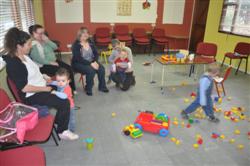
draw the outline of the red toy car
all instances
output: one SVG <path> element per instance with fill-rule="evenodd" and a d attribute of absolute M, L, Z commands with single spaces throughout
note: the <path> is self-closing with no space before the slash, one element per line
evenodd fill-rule
<path fill-rule="evenodd" d="M 159 135 L 164 137 L 168 135 L 169 131 L 169 128 L 170 120 L 166 114 L 165 113 L 161 113 L 155 116 L 153 113 L 154 112 L 147 111 L 145 112 L 141 112 L 136 119 L 134 124 L 135 126 L 135 127 L 139 128 L 143 131 L 151 132 L 152 133 L 159 134 Z"/>

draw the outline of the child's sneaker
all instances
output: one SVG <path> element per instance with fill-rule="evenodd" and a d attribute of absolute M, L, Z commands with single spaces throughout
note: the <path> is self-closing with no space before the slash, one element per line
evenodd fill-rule
<path fill-rule="evenodd" d="M 183 119 L 189 119 L 189 117 L 187 113 L 183 110 L 182 109 L 181 115 Z"/>
<path fill-rule="evenodd" d="M 212 122 L 216 123 L 220 122 L 220 120 L 214 116 L 209 116 L 208 119 L 211 123 Z"/>
<path fill-rule="evenodd" d="M 64 131 L 62 132 L 64 133 L 59 134 L 59 137 L 64 140 L 75 140 L 79 138 L 80 137 L 76 134 L 71 132 L 72 131 L 66 130 Z"/>

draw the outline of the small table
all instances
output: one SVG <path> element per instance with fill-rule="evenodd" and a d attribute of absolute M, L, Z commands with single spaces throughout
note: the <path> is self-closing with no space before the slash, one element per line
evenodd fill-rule
<path fill-rule="evenodd" d="M 163 89 L 164 84 L 165 68 L 166 66 L 171 65 L 171 66 L 174 65 L 198 65 L 196 64 L 200 65 L 204 65 L 204 71 L 205 69 L 205 65 L 210 63 L 202 59 L 198 58 L 196 58 L 192 61 L 186 60 L 186 61 L 182 63 L 183 62 L 169 62 L 164 60 L 160 57 L 157 57 L 157 59 L 156 57 L 152 63 L 151 74 L 151 83 L 155 82 L 153 80 L 154 64 L 155 61 L 161 64 L 162 66 L 162 72 L 161 76 L 162 74 L 161 81 L 161 89 Z M 197 71 L 199 70 L 196 70 L 195 76 L 195 80 L 197 77 Z"/>

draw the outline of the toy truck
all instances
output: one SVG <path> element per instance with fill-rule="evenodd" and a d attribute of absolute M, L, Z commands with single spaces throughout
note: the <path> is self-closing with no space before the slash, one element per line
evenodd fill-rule
<path fill-rule="evenodd" d="M 134 126 L 136 125 L 131 124 L 131 125 L 124 127 L 123 132 L 126 136 L 130 136 L 132 138 L 138 138 L 142 136 L 143 135 L 141 130 L 138 128 Z"/>
<path fill-rule="evenodd" d="M 140 129 L 143 131 L 149 132 L 151 133 L 158 134 L 163 137 L 165 137 L 168 135 L 169 131 L 170 120 L 168 116 L 164 113 L 161 113 L 155 116 L 153 112 L 147 111 L 143 112 L 140 112 L 140 113 L 136 119 L 134 123 L 134 125 L 135 127 Z"/>

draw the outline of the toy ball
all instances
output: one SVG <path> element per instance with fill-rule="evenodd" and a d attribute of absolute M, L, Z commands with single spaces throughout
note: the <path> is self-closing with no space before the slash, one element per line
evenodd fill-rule
<path fill-rule="evenodd" d="M 220 137 L 221 139 L 225 139 L 225 135 L 221 134 L 223 135 L 220 135 Z"/>
<path fill-rule="evenodd" d="M 244 145 L 240 144 L 236 146 L 238 147 L 237 148 L 241 150 L 242 149 L 244 149 Z"/>
<path fill-rule="evenodd" d="M 232 144 L 235 143 L 235 139 L 230 139 L 229 142 L 230 143 Z"/>
<path fill-rule="evenodd" d="M 193 144 L 193 146 L 196 150 L 199 146 L 199 144 Z"/>
<path fill-rule="evenodd" d="M 178 121 L 173 121 L 173 124 L 177 126 L 178 125 Z"/>
<path fill-rule="evenodd" d="M 241 134 L 240 133 L 240 130 L 237 129 L 233 132 L 237 135 Z"/>
<path fill-rule="evenodd" d="M 219 104 L 223 103 L 222 102 L 222 98 L 219 98 L 218 101 Z"/>
<path fill-rule="evenodd" d="M 116 115 L 117 114 L 113 112 L 111 115 L 113 116 L 111 117 L 115 117 Z"/>
<path fill-rule="evenodd" d="M 185 103 L 189 103 L 189 99 L 187 98 L 185 98 L 184 101 Z"/>
<path fill-rule="evenodd" d="M 175 144 L 178 145 L 180 145 L 180 140 L 176 140 Z"/>
<path fill-rule="evenodd" d="M 203 139 L 201 138 L 200 137 L 197 141 L 197 142 L 199 145 L 203 144 Z"/>
<path fill-rule="evenodd" d="M 172 142 L 176 142 L 178 140 L 176 138 L 172 137 L 171 140 Z"/>
<path fill-rule="evenodd" d="M 189 128 L 192 126 L 189 124 L 187 124 L 186 127 Z"/>

